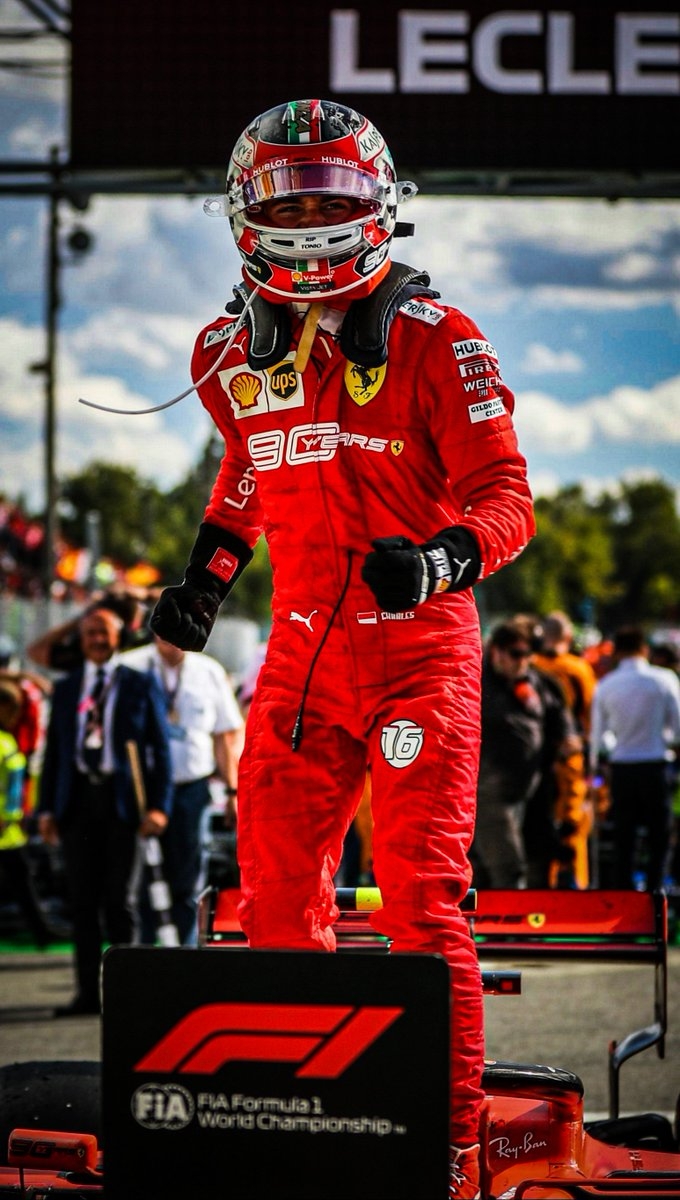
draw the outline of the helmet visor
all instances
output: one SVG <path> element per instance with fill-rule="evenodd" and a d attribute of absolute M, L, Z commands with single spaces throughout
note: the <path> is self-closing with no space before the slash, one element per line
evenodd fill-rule
<path fill-rule="evenodd" d="M 268 166 L 237 182 L 230 188 L 227 197 L 227 213 L 233 215 L 253 205 L 259 205 L 269 200 L 302 194 L 328 194 L 350 197 L 378 211 L 389 197 L 389 186 L 371 174 L 349 164 L 292 162 L 284 165 Z"/>

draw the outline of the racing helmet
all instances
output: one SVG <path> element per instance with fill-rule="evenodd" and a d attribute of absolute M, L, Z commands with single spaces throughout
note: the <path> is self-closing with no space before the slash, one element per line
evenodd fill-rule
<path fill-rule="evenodd" d="M 241 258 L 245 282 L 259 285 L 265 298 L 280 304 L 296 298 L 306 302 L 351 293 L 350 300 L 368 294 L 389 269 L 390 242 L 395 231 L 397 203 L 418 192 L 415 183 L 397 183 L 393 160 L 382 135 L 369 120 L 351 108 L 332 100 L 306 99 L 281 104 L 256 117 L 238 138 L 228 167 L 225 198 L 206 200 L 207 213 L 226 213 Z M 351 199 L 341 223 L 284 229 L 266 217 L 269 201 L 310 195 Z"/>

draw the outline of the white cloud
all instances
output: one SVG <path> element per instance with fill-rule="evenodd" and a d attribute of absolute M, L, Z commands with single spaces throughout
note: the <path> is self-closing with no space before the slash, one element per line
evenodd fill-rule
<path fill-rule="evenodd" d="M 541 374 L 553 372 L 568 373 L 580 373 L 584 368 L 583 360 L 576 354 L 569 350 L 556 351 L 547 346 L 540 343 L 532 343 L 527 346 L 521 367 L 527 374 Z"/>
<path fill-rule="evenodd" d="M 43 361 L 45 356 L 45 336 L 43 331 L 37 327 L 23 325 L 17 318 L 0 318 L 0 415 L 13 420 L 22 419 L 34 412 L 37 404 L 44 391 L 43 376 L 29 372 L 31 365 Z"/>
<path fill-rule="evenodd" d="M 68 408 L 62 404 L 60 411 L 61 434 L 58 446 L 57 472 L 60 476 L 72 474 L 84 468 L 91 461 L 100 460 L 133 468 L 143 479 L 154 481 L 163 491 L 179 482 L 190 470 L 195 460 L 197 448 L 193 441 L 165 428 L 157 413 L 138 417 L 117 415 L 99 412 L 79 404 L 72 392 Z M 83 378 L 78 394 L 96 398 L 97 403 L 117 408 L 143 408 L 148 406 L 148 399 L 142 396 L 134 396 L 118 379 L 101 377 Z"/>
<path fill-rule="evenodd" d="M 43 473 L 41 469 L 44 453 L 42 437 L 36 432 L 25 431 L 21 439 L 21 446 L 7 440 L 6 436 L 0 436 L 0 495 L 6 495 L 12 499 L 23 497 L 27 502 L 29 509 L 37 511 L 41 509 L 44 503 Z"/>
<path fill-rule="evenodd" d="M 60 358 L 58 401 L 59 440 L 57 454 L 59 475 L 72 474 L 93 460 L 100 459 L 132 467 L 142 478 L 152 480 L 163 489 L 172 486 L 188 473 L 207 434 L 208 420 L 199 403 L 183 419 L 184 428 L 172 432 L 163 413 L 145 412 L 141 416 L 133 415 L 131 410 L 147 410 L 155 403 L 150 397 L 134 390 L 119 376 L 81 371 L 77 357 L 67 349 Z M 105 407 L 123 410 L 123 414 L 102 412 L 80 403 L 80 397 Z"/>
<path fill-rule="evenodd" d="M 563 482 L 557 473 L 553 471 L 542 469 L 533 471 L 531 463 L 529 461 L 527 470 L 529 482 L 534 498 L 541 497 L 551 497 L 555 496 L 563 485 Z"/>
<path fill-rule="evenodd" d="M 43 246 L 44 214 L 39 207 L 32 205 L 22 207 L 21 215 L 14 217 L 15 209 L 0 208 L 0 216 L 4 219 L 3 234 L 0 240 L 0 276 L 6 295 L 39 295 L 45 284 L 45 255 Z M 13 216 L 7 215 L 10 210 Z"/>
<path fill-rule="evenodd" d="M 581 453 L 599 442 L 604 446 L 610 443 L 680 445 L 680 375 L 644 389 L 636 387 L 616 387 L 608 395 L 592 397 L 577 405 L 564 403 L 542 392 L 519 392 L 516 397 L 515 422 L 523 451 L 530 460 L 533 453 L 569 456 Z"/>
<path fill-rule="evenodd" d="M 404 207 L 403 218 L 415 221 L 416 233 L 413 242 L 395 245 L 395 256 L 429 270 L 444 298 L 473 314 L 482 307 L 487 312 L 509 313 L 518 302 L 538 312 L 577 308 L 583 311 L 617 311 L 676 303 L 680 312 L 680 271 L 673 271 L 673 247 L 680 235 L 680 211 L 675 203 L 626 200 L 613 204 L 599 199 L 464 198 L 420 196 Z"/>
<path fill-rule="evenodd" d="M 66 234 L 74 224 L 85 226 L 93 238 L 92 250 L 78 262 L 61 271 L 67 303 L 104 312 L 110 307 L 155 313 L 180 313 L 193 321 L 197 329 L 218 314 L 231 296 L 231 287 L 240 280 L 240 263 L 226 221 L 211 221 L 203 214 L 200 197 L 192 201 L 182 197 L 95 196 L 85 214 L 72 214 L 64 205 L 61 223 Z"/>
<path fill-rule="evenodd" d="M 56 435 L 55 469 L 58 476 L 69 475 L 84 468 L 91 461 L 98 459 L 129 466 L 164 490 L 177 484 L 189 472 L 208 436 L 210 422 L 199 402 L 190 403 L 178 420 L 179 428 L 169 428 L 163 414 L 152 413 L 137 417 L 102 413 L 78 403 L 79 396 L 102 405 L 128 410 L 149 408 L 155 400 L 132 389 L 120 377 L 83 371 L 79 355 L 66 338 L 60 343 L 55 407 Z M 44 358 L 44 332 L 37 327 L 26 326 L 14 318 L 1 318 L 0 323 L 0 475 L 3 493 L 27 495 L 32 504 L 39 505 L 44 494 L 44 427 L 46 407 L 45 376 L 29 372 L 30 364 Z M 180 381 L 177 390 L 190 384 L 188 375 Z"/>
<path fill-rule="evenodd" d="M 592 417 L 586 405 L 569 406 L 543 392 L 537 391 L 526 391 L 517 393 L 514 420 L 523 452 L 529 457 L 534 453 L 554 453 L 558 450 L 565 455 L 573 455 L 586 449 L 591 442 L 593 425 Z"/>
<path fill-rule="evenodd" d="M 24 121 L 17 124 L 11 132 L 8 139 L 9 145 L 16 158 L 47 162 L 49 148 L 54 145 L 61 147 L 64 143 L 64 131 L 60 121 L 56 119 L 51 122 L 36 117 L 29 117 Z"/>
<path fill-rule="evenodd" d="M 580 311 L 634 311 L 641 308 L 659 306 L 669 301 L 668 291 L 648 290 L 640 291 L 632 289 L 619 290 L 612 287 L 590 286 L 584 287 L 556 284 L 554 285 L 542 285 L 534 289 L 532 293 L 533 307 L 538 310 L 576 309 Z M 680 290 L 676 301 L 680 303 Z"/>
<path fill-rule="evenodd" d="M 165 370 L 171 367 L 188 369 L 188 363 L 197 332 L 196 323 L 192 319 L 168 314 L 155 314 L 117 307 L 113 307 L 92 316 L 76 329 L 69 332 L 63 340 L 87 362 L 92 363 L 103 354 L 109 360 L 114 357 L 123 359 L 126 365 L 135 361 L 152 370 Z"/>
<path fill-rule="evenodd" d="M 623 254 L 604 269 L 605 277 L 615 282 L 634 283 L 647 279 L 655 274 L 658 268 L 658 259 L 651 254 L 638 251 L 632 251 Z"/>
<path fill-rule="evenodd" d="M 445 244 L 454 255 L 457 243 L 485 246 L 523 242 L 562 253 L 596 256 L 621 252 L 627 254 L 635 247 L 659 248 L 668 234 L 678 230 L 680 218 L 676 204 L 670 201 L 621 200 L 615 204 L 599 199 L 484 197 L 472 199 L 466 198 L 419 196 L 399 210 L 403 219 L 415 221 L 417 238 L 429 241 L 444 236 L 442 225 L 446 230 Z"/>
<path fill-rule="evenodd" d="M 638 387 L 617 387 L 607 397 L 593 399 L 590 404 L 594 420 L 600 433 L 611 441 L 651 444 L 680 444 L 680 376 L 662 381 L 646 390 Z"/>

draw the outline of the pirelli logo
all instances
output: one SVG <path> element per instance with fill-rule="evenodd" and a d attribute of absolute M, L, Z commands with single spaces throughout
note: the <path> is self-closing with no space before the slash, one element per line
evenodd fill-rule
<path fill-rule="evenodd" d="M 229 1063 L 240 1061 L 278 1062 L 297 1064 L 296 1077 L 334 1079 L 342 1075 L 405 1011 L 401 1007 L 222 1003 L 201 1006 L 185 1016 L 134 1065 L 135 1072 L 213 1074 Z"/>

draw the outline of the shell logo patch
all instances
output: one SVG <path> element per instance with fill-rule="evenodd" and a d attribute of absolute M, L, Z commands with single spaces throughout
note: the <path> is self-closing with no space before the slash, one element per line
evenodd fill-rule
<path fill-rule="evenodd" d="M 546 918 L 544 913 L 528 913 L 527 918 L 528 924 L 535 929 L 541 928 L 545 924 Z"/>
<path fill-rule="evenodd" d="M 262 384 L 258 376 L 245 372 L 241 372 L 231 379 L 229 386 L 230 393 L 236 401 L 240 409 L 244 410 L 252 407 L 257 403 L 257 398 L 262 390 Z"/>
<path fill-rule="evenodd" d="M 345 369 L 344 376 L 345 385 L 350 396 L 358 406 L 363 406 L 373 399 L 383 385 L 388 364 L 383 364 L 377 367 L 366 367 L 359 364 L 348 362 Z"/>
<path fill-rule="evenodd" d="M 217 374 L 221 385 L 229 399 L 235 419 L 250 418 L 268 413 L 304 407 L 305 395 L 301 378 L 294 369 L 294 353 L 290 353 L 284 360 L 262 371 L 249 370 L 243 363 L 220 370 Z"/>
<path fill-rule="evenodd" d="M 401 454 L 404 448 L 405 444 L 403 440 L 396 439 L 391 441 L 390 442 L 390 449 L 394 456 L 398 456 Z"/>

